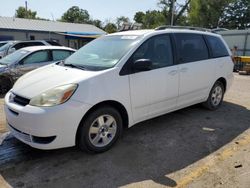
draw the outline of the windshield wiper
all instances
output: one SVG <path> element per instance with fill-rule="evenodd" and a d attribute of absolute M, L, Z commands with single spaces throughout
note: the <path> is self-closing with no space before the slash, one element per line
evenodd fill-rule
<path fill-rule="evenodd" d="M 66 63 L 62 64 L 65 66 L 69 66 L 70 67 L 79 69 L 84 70 L 85 70 L 85 67 L 81 66 L 82 65 L 70 64 L 64 64 Z"/>

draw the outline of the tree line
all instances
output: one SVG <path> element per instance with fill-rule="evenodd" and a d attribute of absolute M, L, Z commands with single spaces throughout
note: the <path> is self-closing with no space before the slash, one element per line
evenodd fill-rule
<path fill-rule="evenodd" d="M 144 12 L 140 11 L 136 12 L 132 21 L 126 16 L 117 17 L 114 22 L 108 20 L 103 22 L 97 19 L 92 19 L 88 11 L 77 6 L 74 6 L 68 9 L 61 17 L 58 21 L 74 23 L 85 23 L 92 24 L 104 30 L 109 33 L 112 33 L 118 31 L 124 23 L 136 22 L 141 24 L 143 29 L 150 29 L 155 28 L 161 25 L 169 25 L 172 23 L 175 25 L 184 25 L 209 28 L 213 28 L 242 29 L 250 28 L 250 0 L 177 0 L 157 0 L 156 3 L 158 4 L 159 10 L 149 10 Z M 29 9 L 27 10 L 23 7 L 19 7 L 16 11 L 16 17 L 21 18 L 37 19 L 48 20 L 38 17 L 37 16 L 37 12 Z M 174 15 L 172 20 L 172 14 Z"/>

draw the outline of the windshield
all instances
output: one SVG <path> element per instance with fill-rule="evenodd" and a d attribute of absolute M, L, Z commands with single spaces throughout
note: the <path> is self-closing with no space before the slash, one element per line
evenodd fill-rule
<path fill-rule="evenodd" d="M 0 42 L 0 47 L 1 47 L 7 43 L 8 42 Z"/>
<path fill-rule="evenodd" d="M 7 50 L 12 43 L 7 43 L 1 46 L 0 44 L 0 51 L 4 51 Z"/>
<path fill-rule="evenodd" d="M 11 54 L 4 57 L 5 58 L 0 59 L 0 64 L 9 64 L 14 63 L 18 61 L 27 54 L 30 52 L 26 50 L 21 50 L 23 49 L 19 50 Z"/>
<path fill-rule="evenodd" d="M 76 52 L 68 58 L 65 61 L 65 65 L 69 64 L 78 65 L 84 67 L 85 69 L 92 70 L 102 70 L 110 68 L 116 65 L 121 58 L 129 51 L 133 45 L 135 45 L 139 38 L 138 36 L 127 36 L 121 35 L 119 36 L 105 36 L 95 40 L 89 43 Z"/>

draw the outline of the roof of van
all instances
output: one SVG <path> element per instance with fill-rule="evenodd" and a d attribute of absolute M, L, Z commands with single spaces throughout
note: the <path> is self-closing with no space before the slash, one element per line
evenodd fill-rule
<path fill-rule="evenodd" d="M 218 36 L 218 34 L 206 31 L 193 30 L 189 29 L 178 29 L 170 28 L 172 29 L 168 28 L 170 29 L 156 30 L 152 29 L 140 30 L 135 30 L 123 31 L 111 34 L 109 34 L 109 36 L 124 35 L 135 35 L 139 36 L 153 33 L 189 33 L 204 34 Z"/>

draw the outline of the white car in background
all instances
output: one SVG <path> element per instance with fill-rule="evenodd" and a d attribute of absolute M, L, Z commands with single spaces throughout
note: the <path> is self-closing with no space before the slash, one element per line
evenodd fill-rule
<path fill-rule="evenodd" d="M 5 58 L 0 59 L 0 94 L 4 94 L 11 89 L 17 79 L 26 73 L 33 70 L 46 65 L 60 61 L 65 59 L 74 53 L 76 50 L 70 48 L 58 46 L 35 46 L 31 47 L 28 47 L 20 49 L 9 55 L 4 57 Z"/>
<path fill-rule="evenodd" d="M 198 103 L 201 103 L 210 110 L 218 109 L 222 102 L 224 94 L 230 87 L 233 77 L 233 64 L 230 51 L 220 35 L 207 32 L 184 29 L 171 29 L 163 27 L 155 30 L 145 30 L 121 32 L 99 38 L 87 44 L 63 62 L 50 65 L 40 68 L 25 75 L 18 80 L 12 89 L 5 97 L 5 110 L 9 128 L 16 138 L 33 147 L 41 149 L 53 149 L 77 145 L 82 149 L 91 152 L 103 152 L 111 148 L 120 136 L 124 128 L 130 127 L 139 122 L 173 111 Z"/>

